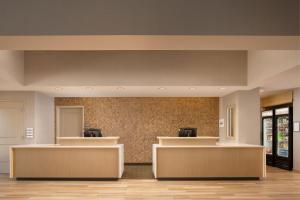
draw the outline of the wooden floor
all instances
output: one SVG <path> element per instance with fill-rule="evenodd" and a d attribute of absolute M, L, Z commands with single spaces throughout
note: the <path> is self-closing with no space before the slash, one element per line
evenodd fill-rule
<path fill-rule="evenodd" d="M 0 199 L 10 200 L 10 199 L 51 200 L 74 200 L 81 199 L 85 200 L 94 199 L 107 200 L 122 199 L 146 199 L 150 200 L 157 199 L 161 200 L 182 199 L 209 199 L 248 199 L 267 200 L 271 199 L 278 200 L 300 199 L 300 173 L 286 171 L 274 168 L 268 168 L 267 178 L 263 180 L 253 180 L 235 181 L 223 180 L 181 181 L 159 181 L 151 179 L 122 179 L 118 181 L 28 181 L 19 181 L 11 180 L 6 176 L 0 176 Z"/>

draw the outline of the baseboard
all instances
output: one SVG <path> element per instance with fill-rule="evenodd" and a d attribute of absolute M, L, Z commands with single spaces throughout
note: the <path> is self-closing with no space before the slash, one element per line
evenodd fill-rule
<path fill-rule="evenodd" d="M 15 178 L 15 180 L 20 181 L 116 181 L 120 178 L 89 178 L 91 177 L 87 178 L 48 178 L 50 177 L 44 178 L 31 178 L 25 177 L 27 178 Z"/>
<path fill-rule="evenodd" d="M 293 169 L 294 172 L 299 173 L 300 173 L 300 169 Z"/>

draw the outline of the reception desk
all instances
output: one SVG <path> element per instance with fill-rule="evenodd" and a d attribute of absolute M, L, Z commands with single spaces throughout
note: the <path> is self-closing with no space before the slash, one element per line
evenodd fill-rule
<path fill-rule="evenodd" d="M 13 178 L 95 178 L 116 179 L 121 178 L 124 170 L 124 144 L 104 145 L 69 145 L 53 144 L 51 145 L 19 145 L 10 147 L 10 177 Z"/>
<path fill-rule="evenodd" d="M 185 140 L 181 145 L 178 138 L 176 145 L 166 145 L 162 143 L 153 145 L 153 171 L 155 178 L 161 179 L 166 178 L 262 178 L 266 176 L 265 157 L 264 147 L 256 145 L 236 144 L 227 144 L 217 143 L 213 145 L 211 144 L 200 144 L 202 145 L 187 144 Z M 201 140 L 201 137 L 193 139 L 197 140 Z"/>

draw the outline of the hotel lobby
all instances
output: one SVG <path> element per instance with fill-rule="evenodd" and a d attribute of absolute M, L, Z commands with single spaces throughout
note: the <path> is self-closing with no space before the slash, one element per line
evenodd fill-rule
<path fill-rule="evenodd" d="M 2 0 L 0 4 L 0 199 L 50 199 L 54 200 L 63 199 L 221 199 L 300 199 L 300 11 L 300 0 L 163 0 L 110 0 L 51 0 Z"/>

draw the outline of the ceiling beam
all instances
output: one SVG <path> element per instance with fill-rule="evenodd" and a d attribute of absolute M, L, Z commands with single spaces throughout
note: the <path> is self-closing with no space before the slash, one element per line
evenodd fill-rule
<path fill-rule="evenodd" d="M 299 43 L 299 36 L 176 36 L 158 35 L 154 36 L 148 35 L 107 35 L 105 36 L 0 36 L 0 50 L 295 50 L 300 48 Z"/>

